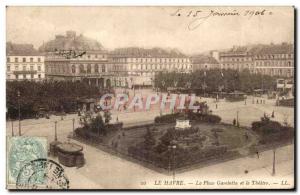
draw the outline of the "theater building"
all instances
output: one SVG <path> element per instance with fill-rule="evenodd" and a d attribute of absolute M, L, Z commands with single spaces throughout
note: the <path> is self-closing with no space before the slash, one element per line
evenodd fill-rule
<path fill-rule="evenodd" d="M 83 81 L 100 87 L 121 86 L 125 86 L 124 77 L 122 79 L 122 74 L 119 70 L 118 65 L 110 60 L 108 51 L 103 48 L 101 44 L 94 40 L 87 38 L 82 35 L 76 36 L 76 32 L 72 31 L 67 31 L 65 36 L 63 35 L 57 35 L 54 40 L 52 40 L 44 44 L 40 47 L 40 51 L 44 52 L 45 56 L 46 74 L 48 80 L 60 80 Z M 120 82 L 121 79 L 124 82 Z"/>

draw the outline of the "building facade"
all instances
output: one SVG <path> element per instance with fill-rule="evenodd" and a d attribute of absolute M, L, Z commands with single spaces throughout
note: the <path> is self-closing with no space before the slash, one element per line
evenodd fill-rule
<path fill-rule="evenodd" d="M 273 76 L 285 77 L 289 78 L 294 76 L 294 50 L 293 45 L 284 43 L 280 45 L 270 45 L 263 48 L 258 52 L 253 55 L 253 59 L 255 64 L 255 73 L 259 73 L 268 75 Z"/>
<path fill-rule="evenodd" d="M 200 70 L 221 69 L 220 68 L 220 64 L 214 57 L 210 56 L 203 55 L 199 55 L 191 58 L 192 65 L 193 67 L 193 71 Z"/>
<path fill-rule="evenodd" d="M 133 86 L 148 87 L 153 86 L 154 79 L 156 74 L 160 72 L 176 72 L 187 73 L 192 72 L 192 65 L 189 57 L 186 56 L 181 53 L 173 51 L 168 51 L 158 48 L 149 49 L 137 48 L 127 48 L 123 49 L 119 49 L 112 52 L 110 57 L 113 64 L 118 64 L 119 71 L 123 72 L 126 76 L 125 81 L 127 87 L 132 88 Z"/>
<path fill-rule="evenodd" d="M 100 87 L 121 86 L 125 86 L 125 83 L 123 73 L 120 69 L 118 63 L 112 62 L 108 52 L 103 48 L 101 44 L 94 40 L 87 38 L 82 35 L 77 36 L 75 31 L 67 31 L 65 35 L 56 35 L 54 40 L 51 40 L 41 46 L 39 49 L 45 53 L 46 77 L 50 80 L 60 80 L 83 81 Z"/>
<path fill-rule="evenodd" d="M 241 70 L 247 69 L 252 73 L 254 73 L 255 65 L 254 67 L 253 56 L 251 52 L 250 53 L 250 48 L 246 47 L 234 47 L 228 51 L 224 52 L 220 52 L 220 56 L 219 57 L 220 61 L 220 65 L 221 69 L 233 69 L 239 71 L 243 71 Z"/>
<path fill-rule="evenodd" d="M 6 80 L 8 81 L 21 80 L 29 80 L 40 81 L 45 79 L 45 71 L 44 56 L 36 50 L 33 47 L 33 45 L 27 44 L 19 44 L 7 43 L 6 64 Z"/>
<path fill-rule="evenodd" d="M 252 73 L 257 74 L 261 74 L 273 76 L 286 77 L 293 77 L 294 73 L 294 48 L 293 44 L 284 43 L 280 44 L 259 45 L 240 47 L 235 47 L 225 52 L 220 52 L 220 63 L 222 69 L 234 69 L 239 71 L 247 69 Z"/>
<path fill-rule="evenodd" d="M 112 86 L 111 79 L 114 75 L 110 70 L 111 68 L 108 62 L 108 55 L 106 51 L 78 51 L 77 49 L 76 53 L 80 56 L 75 56 L 67 57 L 56 52 L 48 52 L 45 59 L 46 69 L 46 73 L 47 79 L 52 80 L 60 80 L 83 81 L 101 87 Z"/>

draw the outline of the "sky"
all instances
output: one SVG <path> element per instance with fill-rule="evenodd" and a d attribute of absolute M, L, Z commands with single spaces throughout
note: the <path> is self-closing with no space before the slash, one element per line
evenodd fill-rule
<path fill-rule="evenodd" d="M 189 54 L 201 53 L 206 51 L 230 48 L 234 45 L 281 43 L 282 42 L 294 43 L 294 9 L 291 7 L 176 7 L 86 7 L 13 7 L 9 6 L 6 11 L 6 40 L 16 43 L 31 43 L 37 48 L 45 42 L 54 39 L 55 35 L 60 34 L 64 34 L 68 30 L 74 30 L 78 35 L 82 34 L 87 37 L 92 38 L 100 42 L 105 48 L 109 50 L 120 47 L 142 47 L 149 48 L 153 47 L 172 48 L 176 48 L 184 53 Z"/>

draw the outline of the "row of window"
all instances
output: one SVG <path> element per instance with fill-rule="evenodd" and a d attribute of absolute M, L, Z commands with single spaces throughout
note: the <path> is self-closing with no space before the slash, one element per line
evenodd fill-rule
<path fill-rule="evenodd" d="M 131 70 L 153 70 L 170 69 L 191 69 L 192 67 L 192 65 L 184 64 L 174 65 L 176 64 L 167 64 L 169 65 L 163 64 L 164 65 L 160 64 L 155 64 L 149 65 L 151 64 L 145 65 L 141 64 L 143 65 L 137 64 L 139 65 L 131 65 L 128 67 L 130 71 Z"/>
<path fill-rule="evenodd" d="M 136 75 L 143 76 L 147 76 L 152 77 L 150 76 L 154 77 L 155 76 L 155 72 L 138 72 L 140 73 L 132 72 L 128 72 L 129 75 Z"/>
<path fill-rule="evenodd" d="M 105 59 L 108 57 L 105 55 L 96 55 L 98 54 L 92 55 L 80 55 L 80 53 L 76 54 L 79 56 L 76 58 L 83 59 Z"/>
<path fill-rule="evenodd" d="M 258 55 L 253 58 L 257 59 L 272 59 L 287 58 L 293 58 L 293 54 L 271 54 L 267 55 Z"/>
<path fill-rule="evenodd" d="M 48 65 L 47 68 L 49 73 L 58 73 L 56 72 L 66 73 L 68 71 L 69 67 L 70 66 L 66 65 L 55 64 L 53 65 Z M 87 64 L 86 67 L 82 64 L 80 64 L 78 68 L 79 68 L 79 73 L 92 73 L 92 66 L 91 64 Z M 94 67 L 94 73 L 105 72 L 106 72 L 106 68 L 105 65 L 101 65 L 95 64 Z M 75 74 L 76 72 L 76 65 L 72 65 L 71 68 L 71 73 Z"/>
<path fill-rule="evenodd" d="M 17 57 L 11 58 L 13 57 L 7 57 L 7 62 L 18 62 L 16 63 L 21 62 L 25 63 L 28 62 L 34 62 L 34 58 L 32 57 L 31 56 L 28 61 L 28 58 L 24 57 Z M 37 59 L 37 62 L 41 62 L 41 58 L 39 56 Z M 11 60 L 14 59 L 14 61 Z"/>
<path fill-rule="evenodd" d="M 86 56 L 88 59 L 93 58 L 101 58 L 105 59 L 107 57 L 104 55 L 100 55 L 94 54 L 96 55 L 86 55 Z M 82 56 L 81 55 L 81 57 L 82 57 Z"/>
<path fill-rule="evenodd" d="M 86 70 L 83 64 L 79 65 L 79 72 L 82 73 L 92 73 L 92 68 L 91 64 L 89 64 L 86 66 Z M 104 72 L 106 71 L 105 65 L 100 65 L 100 66 L 97 64 L 95 64 L 94 67 L 94 71 L 95 73 Z M 76 73 L 76 66 L 74 65 L 72 65 L 72 73 Z M 101 68 L 101 69 L 98 68 L 102 67 Z"/>
<path fill-rule="evenodd" d="M 262 61 L 256 62 L 256 66 L 282 66 L 282 67 L 286 66 L 290 67 L 293 66 L 291 62 L 292 61 L 279 61 L 275 60 L 277 61 Z"/>
<path fill-rule="evenodd" d="M 272 76 L 276 75 L 283 76 L 292 76 L 293 72 L 293 70 L 289 69 L 256 69 L 256 73 L 258 73 L 267 74 Z"/>
<path fill-rule="evenodd" d="M 259 62 L 255 62 L 255 64 L 257 67 L 262 66 L 269 66 L 273 67 L 271 66 L 287 67 L 292 67 L 293 65 L 291 61 L 257 61 Z M 253 64 L 227 64 L 223 64 L 224 67 L 233 67 L 231 68 L 238 67 L 253 67 Z"/>
<path fill-rule="evenodd" d="M 41 71 L 41 66 L 39 65 L 38 64 L 37 69 L 35 67 L 37 66 L 32 65 L 29 66 L 29 68 L 28 70 L 28 66 L 24 65 L 22 67 L 23 72 L 24 71 L 28 71 L 26 70 L 35 71 L 33 70 Z M 17 71 L 19 70 L 19 65 L 14 65 L 14 70 Z M 11 71 L 12 69 L 11 70 L 11 65 L 8 65 L 7 67 L 7 71 Z"/>
<path fill-rule="evenodd" d="M 293 54 L 271 54 L 269 55 L 260 55 L 254 56 L 253 60 L 254 59 L 276 59 L 289 58 L 293 58 Z M 230 57 L 232 58 L 226 57 L 222 57 L 221 56 L 220 61 L 235 61 L 239 62 L 240 60 L 240 62 L 247 61 L 252 61 L 252 58 L 248 57 Z"/>
<path fill-rule="evenodd" d="M 162 62 L 160 63 L 165 62 L 189 62 L 189 59 L 185 58 L 179 58 L 181 59 L 177 58 L 113 58 L 113 62 Z"/>
<path fill-rule="evenodd" d="M 18 74 L 14 75 L 15 78 L 11 77 L 13 76 L 9 74 L 7 74 L 7 79 L 34 79 L 35 77 L 35 75 L 33 74 L 22 74 L 22 76 L 21 76 Z M 43 78 L 42 77 L 41 74 L 38 74 L 37 77 L 39 79 Z"/>
<path fill-rule="evenodd" d="M 247 61 L 251 61 L 252 59 L 248 57 L 242 58 L 233 58 L 223 57 L 225 58 L 220 58 L 220 61 L 235 61 L 239 62 L 240 60 L 240 62 Z"/>

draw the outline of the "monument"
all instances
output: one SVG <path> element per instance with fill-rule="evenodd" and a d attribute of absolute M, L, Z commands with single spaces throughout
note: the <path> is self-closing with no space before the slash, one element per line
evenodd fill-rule
<path fill-rule="evenodd" d="M 175 129 L 178 130 L 183 130 L 191 128 L 191 125 L 189 120 L 187 116 L 186 115 L 185 113 L 183 116 L 178 118 L 177 120 L 176 118 L 176 122 Z"/>

